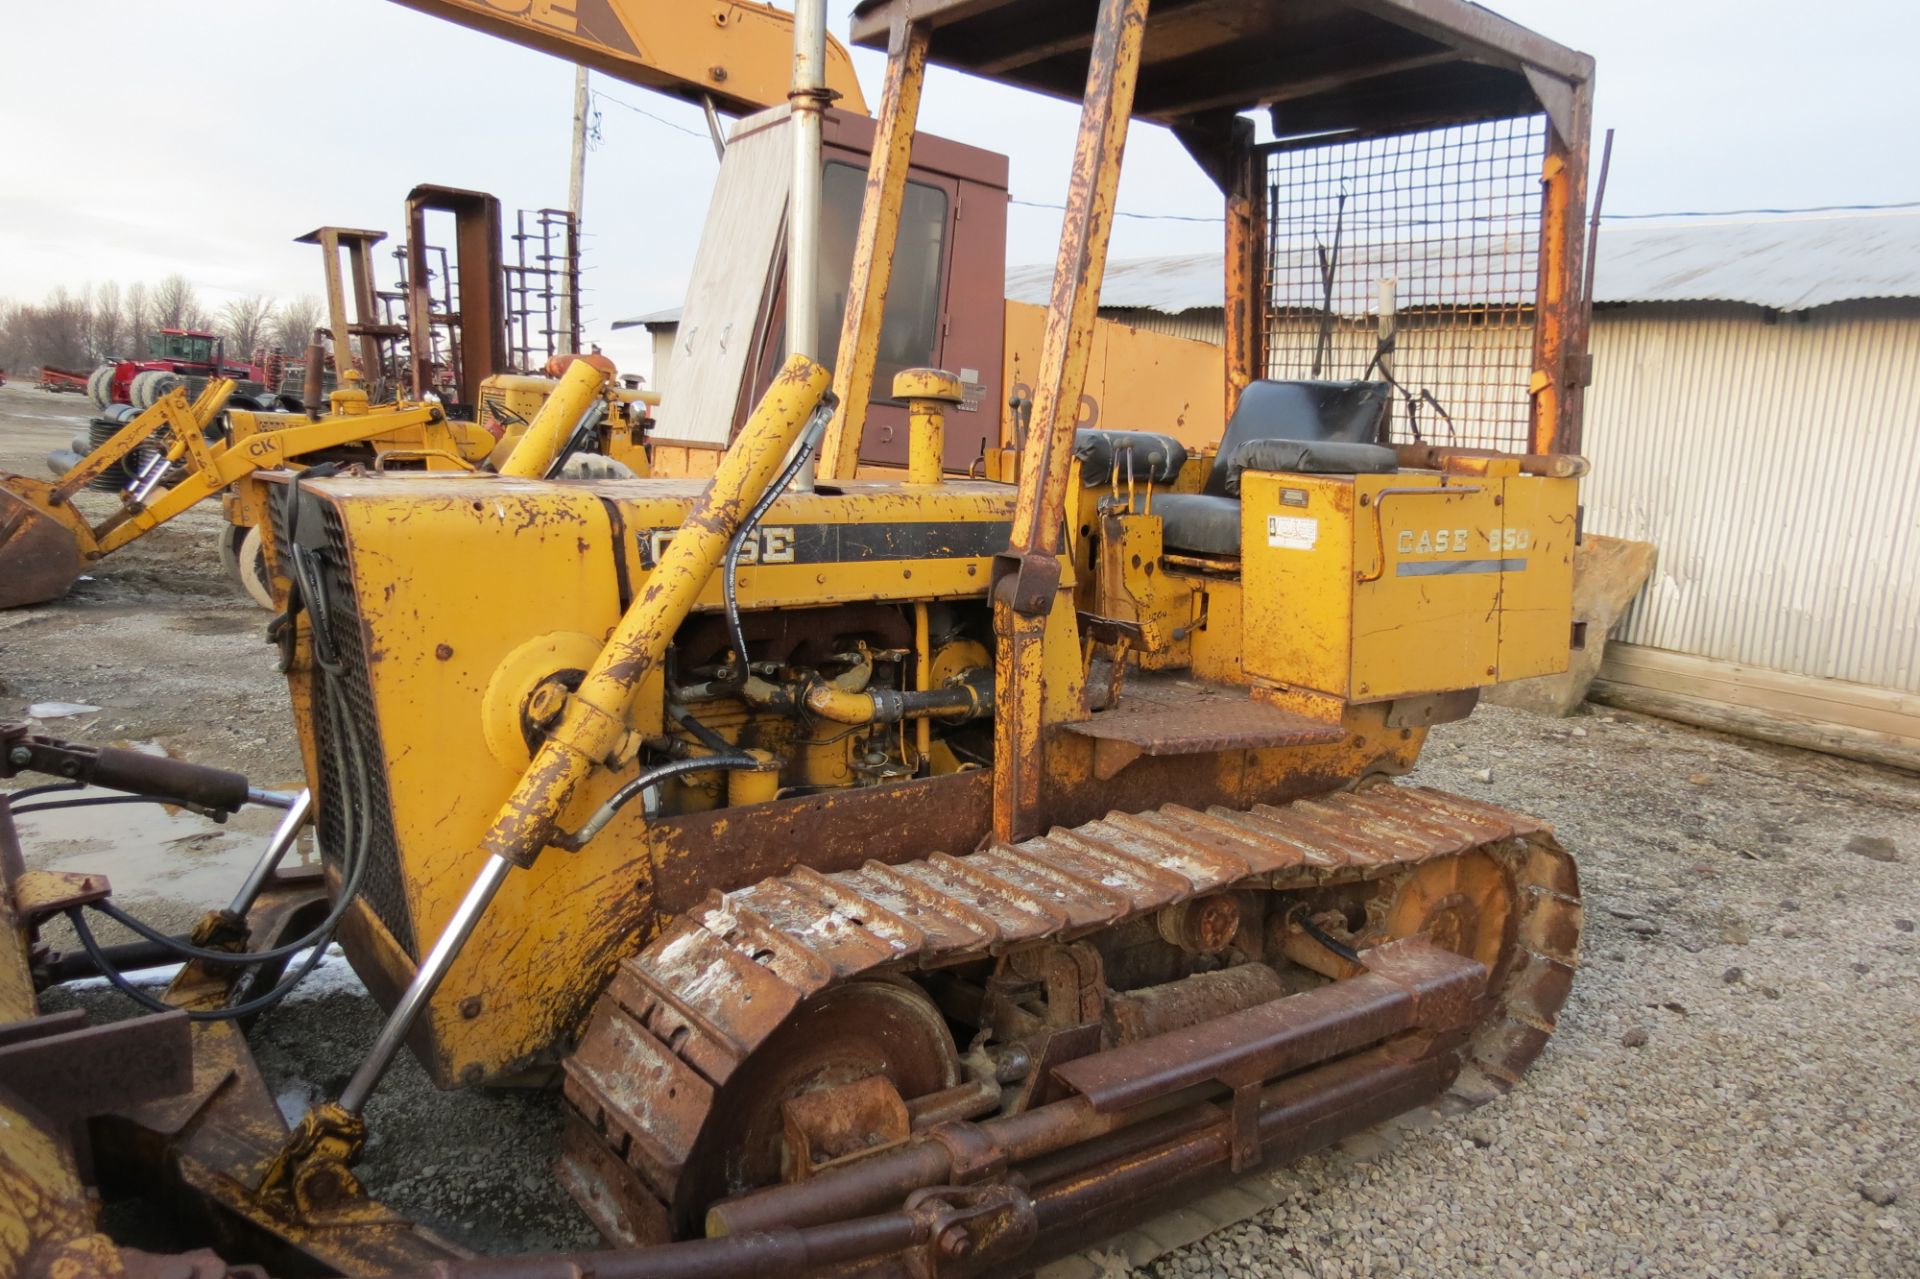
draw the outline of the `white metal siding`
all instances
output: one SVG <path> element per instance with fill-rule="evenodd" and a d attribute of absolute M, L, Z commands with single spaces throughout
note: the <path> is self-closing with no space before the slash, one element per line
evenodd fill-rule
<path fill-rule="evenodd" d="M 1618 635 L 1629 642 L 1813 676 L 1920 692 L 1920 305 L 1882 301 L 1777 316 L 1735 306 L 1640 306 L 1598 314 L 1594 327 L 1595 383 L 1588 393 L 1584 448 L 1594 467 L 1583 488 L 1587 527 L 1600 533 L 1654 542 L 1659 554 L 1654 576 L 1623 622 Z"/>

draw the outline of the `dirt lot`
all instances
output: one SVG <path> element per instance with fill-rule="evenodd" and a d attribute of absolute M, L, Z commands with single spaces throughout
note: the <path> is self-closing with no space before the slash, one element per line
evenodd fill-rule
<path fill-rule="evenodd" d="M 1548 722 L 1493 708 L 1436 733 L 1415 780 L 1531 812 L 1550 821 L 1581 860 L 1587 907 L 1583 970 L 1551 1047 L 1514 1095 L 1465 1116 L 1404 1124 L 1245 1183 L 1242 1194 L 1145 1224 L 1072 1272 L 1119 1274 L 1139 1262 L 1160 1276 L 1537 1275 L 1920 1275 L 1920 1179 L 1914 1165 L 1920 1101 L 1920 778 L 1615 713 Z M 47 722 L 45 730 L 90 741 L 142 741 L 276 785 L 299 781 L 284 690 L 262 636 L 264 616 L 220 576 L 210 508 L 108 560 L 61 603 L 0 615 L 0 719 L 50 699 L 96 705 L 98 712 Z M 361 1170 L 374 1193 L 472 1248 L 589 1247 L 593 1234 L 545 1172 L 557 1137 L 552 1095 L 436 1094 L 404 1057 L 369 1111 L 374 1136 Z M 22 823 L 35 864 L 107 869 L 130 904 L 175 925 L 225 897 L 269 818 L 247 817 L 226 832 L 188 818 L 117 823 L 49 815 Z M 255 1030 L 257 1054 L 290 1113 L 339 1086 L 372 1039 L 379 1013 L 337 960 Z M 0 389 L 0 468 L 44 474 L 41 456 L 84 424 L 85 403 L 15 385 Z M 47 1003 L 121 1016 L 125 1006 L 108 990 L 54 992 Z M 1210 1237 L 1163 1255 L 1211 1226 Z"/>

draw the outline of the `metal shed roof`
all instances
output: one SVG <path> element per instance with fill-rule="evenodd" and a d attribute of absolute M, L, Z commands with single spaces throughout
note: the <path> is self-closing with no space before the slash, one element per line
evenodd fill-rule
<path fill-rule="evenodd" d="M 1791 311 L 1871 298 L 1920 298 L 1920 211 L 1867 214 L 1815 215 L 1604 226 L 1600 235 L 1595 294 L 1599 303 L 1731 302 Z M 1100 303 L 1104 308 L 1152 310 L 1171 314 L 1222 307 L 1221 259 L 1213 253 L 1113 261 L 1108 265 Z M 1471 295 L 1458 275 L 1436 269 L 1432 281 L 1401 279 L 1400 302 L 1407 307 L 1517 300 Z M 1050 292 L 1052 263 L 1010 268 L 1006 295 L 1013 300 L 1045 304 Z M 1336 310 L 1363 315 L 1372 299 L 1363 265 L 1369 248 L 1363 244 L 1346 249 L 1354 297 L 1336 298 Z M 1435 262 L 1458 256 L 1458 246 L 1434 245 Z M 1395 255 L 1405 268 L 1406 246 L 1399 246 Z"/>

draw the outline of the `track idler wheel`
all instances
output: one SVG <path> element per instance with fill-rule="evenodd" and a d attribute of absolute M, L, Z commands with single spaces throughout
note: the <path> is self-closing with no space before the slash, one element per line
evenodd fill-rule
<path fill-rule="evenodd" d="M 676 1207 L 690 1234 L 697 1234 L 706 1206 L 725 1195 L 806 1177 L 837 1159 L 907 1137 L 905 1101 L 957 1086 L 962 1076 L 958 1053 L 943 1016 L 921 989 L 907 980 L 881 977 L 854 981 L 828 990 L 797 1011 L 737 1072 L 714 1099 L 710 1121 L 679 1184 Z M 809 1154 L 809 1168 L 791 1166 Z"/>

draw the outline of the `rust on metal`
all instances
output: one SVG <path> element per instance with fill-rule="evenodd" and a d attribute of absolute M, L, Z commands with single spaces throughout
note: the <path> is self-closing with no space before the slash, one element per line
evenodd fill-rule
<path fill-rule="evenodd" d="M 958 1159 L 1016 1162 L 1104 1135 L 1122 1110 L 1191 1083 L 1228 1075 L 1242 1086 L 1421 1027 L 1455 1046 L 1474 1015 L 1483 1018 L 1458 1057 L 1419 1077 L 1427 1094 L 1463 1073 L 1468 1089 L 1501 1088 L 1539 1047 L 1566 991 L 1579 915 L 1566 858 L 1532 819 L 1424 789 L 1380 786 L 1298 805 L 1200 811 L 1175 805 L 1107 818 L 968 855 L 833 871 L 806 869 L 707 899 L 621 968 L 567 1070 L 566 1096 L 583 1121 L 570 1131 L 605 1151 L 575 1147 L 581 1173 L 616 1158 L 628 1177 L 618 1196 L 656 1204 L 684 1234 L 714 1190 L 690 1173 L 730 1084 L 816 1000 L 870 974 L 944 967 L 1032 946 L 1071 951 L 1070 938 L 1251 884 L 1274 890 L 1372 879 L 1471 854 L 1496 856 L 1523 887 L 1515 901 L 1521 957 L 1492 998 L 1484 996 L 1487 967 L 1416 939 L 1373 947 L 1364 975 L 1299 997 L 1268 999 L 1273 983 L 1238 971 L 1214 976 L 1218 990 L 1180 992 L 1219 1015 L 1197 1029 L 1164 998 L 1116 999 L 1116 1020 L 1140 1029 L 1132 1043 L 1151 1061 L 1098 1067 L 1110 1053 L 1042 1063 L 1066 1098 L 1018 1115 L 933 1127 L 900 1147 L 715 1205 L 709 1229 L 731 1232 L 816 1223 L 895 1205 L 912 1189 L 950 1179 Z M 1222 1161 L 1254 1159 L 1261 1142 L 1247 1130 L 1218 1142 Z M 1053 980 L 1044 956 L 1021 969 Z M 1372 1114 L 1370 1099 L 1351 1099 L 1359 1113 Z M 963 1136 L 990 1131 L 986 1145 Z"/>
<path fill-rule="evenodd" d="M 435 340 L 435 329 L 444 328 L 450 340 L 444 344 L 459 405 L 473 407 L 481 404 L 480 384 L 493 373 L 505 371 L 508 363 L 504 265 L 501 257 L 502 233 L 499 200 L 488 193 L 428 184 L 414 187 L 406 200 L 407 236 L 405 241 L 410 390 L 416 400 L 436 390 L 432 357 L 443 345 Z M 454 215 L 454 270 L 437 273 L 429 269 L 426 218 L 431 210 Z M 435 307 L 434 284 L 438 278 L 444 288 L 449 278 L 458 280 L 458 296 L 450 312 Z"/>
<path fill-rule="evenodd" d="M 81 573 L 85 564 L 73 524 L 85 528 L 83 521 L 64 522 L 20 494 L 24 488 L 49 488 L 44 482 L 0 472 L 0 608 L 12 608 L 50 601 L 64 596 Z"/>
<path fill-rule="evenodd" d="M 0 1088 L 52 1121 L 72 1122 L 183 1093 L 192 1083 L 193 1075 L 187 1013 L 181 1011 L 80 1028 L 54 1017 L 33 1019 L 0 1043 Z M 47 1034 L 33 1034 L 38 1025 L 47 1025 Z"/>
<path fill-rule="evenodd" d="M 1019 492 L 1009 546 L 997 565 L 993 595 L 996 638 L 996 688 L 1004 690 L 995 720 L 995 835 L 1005 841 L 1019 840 L 1037 831 L 1042 794 L 1045 617 L 1053 606 L 1060 577 L 1058 555 L 1074 433 L 1080 411 L 1125 139 L 1138 74 L 1148 6 L 1147 0 L 1102 0 L 1095 26 L 1084 97 L 1034 395 L 1033 426 L 1024 445 Z"/>
<path fill-rule="evenodd" d="M 902 19 L 896 23 L 889 42 L 887 63 L 836 359 L 833 389 L 840 402 L 821 442 L 819 476 L 826 479 L 851 479 L 858 466 L 875 371 L 925 71 L 930 31 L 926 24 Z"/>
<path fill-rule="evenodd" d="M 1457 1029 L 1465 1019 L 1471 996 L 1483 989 L 1487 972 L 1479 963 L 1440 951 L 1421 938 L 1393 941 L 1369 954 L 1364 975 L 1227 1015 L 1202 1024 L 1055 1067 L 1055 1077 L 1102 1114 L 1127 1109 L 1200 1083 L 1215 1081 L 1234 1086 L 1258 1082 L 1336 1057 L 1414 1027 L 1440 1032 Z"/>
<path fill-rule="evenodd" d="M 1188 681 L 1137 679 L 1129 683 L 1127 695 L 1112 709 L 1063 726 L 1063 731 L 1094 740 L 1095 777 L 1107 780 L 1141 756 L 1201 755 L 1220 751 L 1331 744 L 1343 740 L 1346 731 L 1340 723 L 1313 719 L 1250 696 L 1246 689 Z"/>

